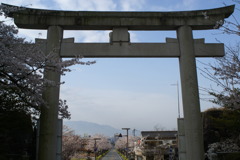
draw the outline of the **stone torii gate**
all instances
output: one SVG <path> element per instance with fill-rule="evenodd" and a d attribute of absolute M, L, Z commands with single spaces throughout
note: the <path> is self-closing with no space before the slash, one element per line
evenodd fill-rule
<path fill-rule="evenodd" d="M 216 26 L 216 22 L 221 21 L 230 16 L 234 9 L 234 5 L 221 8 L 195 11 L 171 12 L 100 12 L 78 11 L 60 11 L 35 9 L 16 7 L 17 9 L 9 14 L 13 18 L 15 23 L 19 28 L 34 29 L 43 29 L 48 30 L 46 44 L 43 48 L 46 54 L 54 50 L 54 52 L 59 59 L 62 57 L 74 57 L 77 55 L 81 55 L 85 57 L 179 57 L 182 92 L 183 107 L 184 113 L 184 133 L 185 131 L 186 160 L 204 160 L 202 124 L 200 112 L 199 94 L 197 78 L 195 57 L 213 57 L 224 56 L 224 48 L 223 44 L 205 44 L 203 39 L 193 40 L 192 30 L 203 30 L 212 29 Z M 56 144 L 59 92 L 59 87 L 51 87 L 44 91 L 43 96 L 50 108 L 42 108 L 40 120 L 40 129 L 39 160 L 56 160 Z M 112 30 L 110 37 L 110 43 L 74 43 L 74 39 L 69 39 L 63 40 L 63 30 Z M 167 39 L 165 43 L 131 43 L 128 30 L 143 30 L 147 31 L 158 30 L 175 30 L 177 33 L 177 39 Z M 52 71 L 48 71 L 44 74 L 45 78 L 56 82 L 60 82 L 60 74 Z"/>

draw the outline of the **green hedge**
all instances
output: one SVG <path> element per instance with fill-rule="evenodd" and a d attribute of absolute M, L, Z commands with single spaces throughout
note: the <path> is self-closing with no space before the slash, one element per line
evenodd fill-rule
<path fill-rule="evenodd" d="M 218 157 L 219 160 L 240 160 L 240 153 L 239 152 L 237 153 L 217 153 Z"/>

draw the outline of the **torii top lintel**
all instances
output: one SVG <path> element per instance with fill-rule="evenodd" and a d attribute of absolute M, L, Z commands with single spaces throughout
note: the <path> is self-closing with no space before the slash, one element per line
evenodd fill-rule
<path fill-rule="evenodd" d="M 176 30 L 180 26 L 186 25 L 191 26 L 192 30 L 196 30 L 213 29 L 217 21 L 223 20 L 228 17 L 233 13 L 234 9 L 234 5 L 220 8 L 203 10 L 189 11 L 167 12 L 123 12 L 101 11 L 66 11 L 50 10 L 34 9 L 22 7 L 13 6 L 5 4 L 1 4 L 3 5 L 17 8 L 16 10 L 9 13 L 9 16 L 14 18 L 14 22 L 19 28 L 34 29 L 46 29 L 50 26 L 61 26 L 65 30 L 111 30 L 115 27 L 125 27 L 129 30 Z"/>

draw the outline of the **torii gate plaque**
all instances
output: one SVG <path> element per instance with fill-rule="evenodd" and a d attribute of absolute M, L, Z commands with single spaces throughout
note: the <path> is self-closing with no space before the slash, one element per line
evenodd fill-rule
<path fill-rule="evenodd" d="M 199 95 L 197 78 L 195 57 L 211 57 L 224 56 L 224 49 L 223 44 L 205 44 L 203 39 L 197 40 L 193 40 L 192 30 L 198 30 L 213 29 L 217 21 L 223 21 L 232 14 L 235 6 L 228 6 L 226 7 L 207 10 L 176 12 L 99 12 L 77 11 L 64 11 L 46 10 L 22 8 L 8 14 L 14 18 L 14 22 L 19 28 L 34 29 L 44 29 L 48 30 L 45 51 L 47 53 L 54 50 L 56 57 L 73 57 L 77 55 L 82 55 L 85 57 L 178 57 L 179 59 L 183 101 L 184 119 L 184 125 L 186 148 L 186 160 L 204 160 L 203 140 L 202 125 L 200 111 Z M 50 106 L 49 108 L 43 108 L 41 112 L 40 122 L 40 133 L 39 160 L 56 160 L 56 133 L 59 93 L 59 87 L 51 87 L 46 90 L 43 95 L 44 98 Z M 110 43 L 74 43 L 73 39 L 63 40 L 63 30 L 114 30 L 110 35 Z M 128 30 L 177 30 L 177 39 L 167 39 L 167 43 L 130 43 L 130 39 Z M 49 71 L 44 75 L 46 79 L 52 80 L 58 83 L 60 79 L 59 73 Z M 208 17 L 204 16 L 205 12 Z"/>

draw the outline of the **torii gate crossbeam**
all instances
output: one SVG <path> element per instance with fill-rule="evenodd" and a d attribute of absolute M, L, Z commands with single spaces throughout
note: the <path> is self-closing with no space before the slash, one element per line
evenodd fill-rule
<path fill-rule="evenodd" d="M 62 41 L 61 45 L 60 56 L 63 58 L 73 58 L 80 55 L 86 58 L 99 58 L 120 57 L 124 58 L 131 57 L 141 57 L 145 58 L 158 57 L 169 57 L 167 58 L 176 57 L 180 57 L 180 53 L 178 40 L 174 38 L 166 38 L 166 43 L 135 43 L 118 41 L 114 43 L 99 43 L 74 43 L 74 38 L 67 38 Z M 224 56 L 224 44 L 220 43 L 204 43 L 204 39 L 194 39 L 194 51 L 195 57 L 219 57 Z M 41 44 L 41 49 L 46 52 L 47 41 L 42 39 L 36 39 L 35 42 Z"/>
<path fill-rule="evenodd" d="M 223 21 L 233 13 L 234 6 L 229 6 L 215 9 L 194 11 L 172 12 L 99 12 L 77 11 L 62 11 L 46 10 L 23 8 L 21 7 L 9 6 L 15 8 L 8 16 L 13 17 L 16 25 L 21 28 L 32 29 L 48 29 L 47 40 L 45 47 L 46 54 L 53 50 L 57 58 L 66 57 L 71 57 L 75 54 L 81 54 L 87 57 L 179 57 L 181 81 L 184 116 L 184 125 L 186 148 L 186 157 L 180 157 L 181 159 L 190 160 L 204 160 L 202 124 L 200 113 L 200 108 L 196 67 L 195 57 L 224 56 L 223 44 L 204 44 L 201 39 L 199 44 L 193 39 L 192 30 L 200 30 L 213 29 L 218 21 Z M 44 92 L 44 98 L 51 107 L 43 109 L 40 120 L 40 135 L 39 160 L 56 160 L 56 132 L 59 91 L 59 87 L 52 87 Z M 63 41 L 63 30 L 113 30 L 109 44 L 75 44 L 71 39 L 69 43 Z M 177 40 L 174 40 L 170 43 L 168 39 L 166 44 L 131 44 L 127 30 L 173 30 L 177 31 Z M 44 78 L 55 81 L 57 84 L 60 80 L 60 75 L 50 71 L 44 74 Z M 93 47 L 101 51 L 96 52 Z M 72 50 L 69 52 L 69 47 Z"/>

